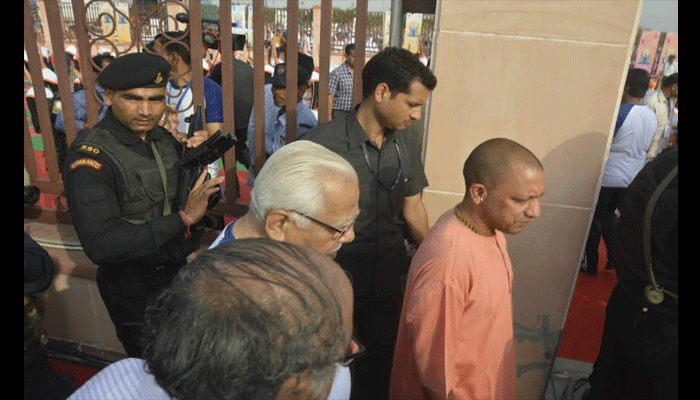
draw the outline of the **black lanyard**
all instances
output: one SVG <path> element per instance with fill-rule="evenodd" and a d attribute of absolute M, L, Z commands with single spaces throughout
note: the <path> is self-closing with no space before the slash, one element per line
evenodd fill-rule
<path fill-rule="evenodd" d="M 362 141 L 361 145 L 366 162 L 369 169 L 375 176 L 382 186 L 383 186 L 389 190 L 393 190 L 399 182 L 402 176 L 401 162 L 401 158 L 398 143 L 394 141 L 398 158 L 398 162 L 399 166 L 397 175 L 395 179 L 393 177 L 393 173 L 392 169 L 388 168 L 383 169 L 379 171 L 374 171 L 371 166 L 369 159 L 366 143 Z M 387 176 L 387 172 L 391 175 L 392 176 Z"/>

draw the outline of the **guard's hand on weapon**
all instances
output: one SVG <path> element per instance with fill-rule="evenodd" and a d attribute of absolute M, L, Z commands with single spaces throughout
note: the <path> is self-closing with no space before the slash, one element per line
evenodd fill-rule
<path fill-rule="evenodd" d="M 205 214 L 210 196 L 220 190 L 218 186 L 226 179 L 222 176 L 212 179 L 206 180 L 207 170 L 204 169 L 189 193 L 185 206 L 183 210 L 189 221 L 194 224 L 200 220 Z"/>
<path fill-rule="evenodd" d="M 200 131 L 195 131 L 192 137 L 183 139 L 182 143 L 186 145 L 187 148 L 193 148 L 198 146 L 205 141 L 211 136 L 208 131 L 204 130 L 198 130 Z"/>

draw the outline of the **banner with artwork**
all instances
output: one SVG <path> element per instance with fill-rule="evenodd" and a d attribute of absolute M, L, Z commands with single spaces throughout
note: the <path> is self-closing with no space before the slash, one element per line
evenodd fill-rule
<path fill-rule="evenodd" d="M 406 13 L 406 21 L 404 37 L 403 44 L 403 48 L 404 48 L 415 54 L 419 52 L 420 48 L 419 43 L 421 32 L 423 13 Z"/>
<path fill-rule="evenodd" d="M 113 8 L 112 4 L 105 4 L 101 6 L 100 22 L 102 33 L 106 40 L 113 42 L 117 41 L 123 43 L 131 43 L 131 25 L 128 16 L 130 15 L 129 4 L 124 2 L 117 2 Z"/>
<path fill-rule="evenodd" d="M 666 34 L 666 35 L 660 55 L 657 65 L 656 71 L 656 75 L 661 75 L 663 71 L 664 67 L 664 61 L 669 55 L 674 54 L 676 57 L 674 62 L 678 62 L 678 32 L 670 32 Z"/>
<path fill-rule="evenodd" d="M 248 22 L 247 42 L 247 46 L 252 47 L 253 45 L 253 8 L 251 5 L 247 6 Z"/>
<path fill-rule="evenodd" d="M 661 32 L 655 31 L 642 31 L 637 49 L 637 53 L 634 65 L 634 68 L 639 68 L 651 73 L 652 71 L 657 51 Z"/>
<path fill-rule="evenodd" d="M 117 40 L 123 43 L 131 43 L 131 25 L 128 16 L 130 15 L 129 4 L 125 2 L 120 2 L 116 4 L 116 6 L 119 12 L 115 12 L 116 19 L 117 23 Z"/>
<path fill-rule="evenodd" d="M 386 11 L 384 15 L 383 31 L 382 44 L 382 48 L 385 48 L 389 46 L 389 42 L 391 33 L 391 11 Z"/>
<path fill-rule="evenodd" d="M 237 34 L 247 34 L 246 25 L 246 7 L 248 6 L 242 5 L 231 5 L 231 19 L 234 26 L 232 29 L 232 33 Z"/>
<path fill-rule="evenodd" d="M 100 25 L 104 38 L 109 41 L 114 41 L 114 36 L 116 29 L 114 23 L 114 9 L 111 5 L 107 4 L 102 4 L 100 11 Z"/>

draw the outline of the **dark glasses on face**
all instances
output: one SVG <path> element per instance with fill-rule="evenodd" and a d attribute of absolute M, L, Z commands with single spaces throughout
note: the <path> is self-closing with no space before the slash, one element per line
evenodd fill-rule
<path fill-rule="evenodd" d="M 295 213 L 312 221 L 334 232 L 333 239 L 335 241 L 337 241 L 353 228 L 354 224 L 354 221 L 346 227 L 344 229 L 340 229 L 327 224 L 314 218 L 299 212 L 295 211 Z"/>

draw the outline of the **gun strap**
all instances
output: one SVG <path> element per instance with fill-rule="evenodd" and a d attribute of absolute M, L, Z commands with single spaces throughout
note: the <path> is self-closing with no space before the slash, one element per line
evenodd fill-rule
<path fill-rule="evenodd" d="M 661 290 L 677 300 L 678 300 L 678 295 L 659 287 L 655 279 L 653 271 L 651 251 L 651 222 L 654 209 L 659 198 L 665 189 L 678 174 L 678 165 L 676 165 L 665 177 L 653 193 L 645 208 L 643 232 L 643 239 L 644 259 L 647 271 L 647 275 L 654 289 Z"/>
<path fill-rule="evenodd" d="M 168 196 L 167 183 L 165 168 L 160 155 L 154 142 L 150 142 L 151 146 L 158 166 L 163 186 L 164 194 L 164 198 L 163 215 L 169 215 L 171 212 Z"/>

